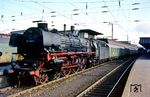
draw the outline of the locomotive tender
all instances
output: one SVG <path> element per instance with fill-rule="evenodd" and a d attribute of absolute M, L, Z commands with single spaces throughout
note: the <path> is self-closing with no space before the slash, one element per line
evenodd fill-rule
<path fill-rule="evenodd" d="M 26 79 L 32 78 L 35 82 L 36 85 L 44 83 L 48 81 L 49 80 L 59 78 L 59 77 L 68 75 L 72 73 L 77 72 L 84 69 L 92 66 L 96 64 L 109 59 L 118 58 L 123 56 L 132 55 L 136 53 L 137 47 L 134 46 L 130 44 L 118 42 L 113 41 L 110 45 L 111 40 L 105 39 L 94 39 L 94 36 L 97 35 L 102 34 L 88 29 L 80 30 L 76 30 L 72 29 L 69 31 L 63 30 L 65 31 L 58 31 L 55 29 L 49 31 L 46 23 L 40 23 L 39 22 L 38 27 L 32 27 L 28 29 L 21 33 L 11 33 L 10 43 L 10 46 L 17 47 L 17 54 L 22 55 L 23 59 L 18 61 L 12 62 L 12 68 L 14 71 L 13 75 L 16 75 L 12 78 L 16 77 L 16 80 L 20 82 L 17 83 L 23 82 Z"/>

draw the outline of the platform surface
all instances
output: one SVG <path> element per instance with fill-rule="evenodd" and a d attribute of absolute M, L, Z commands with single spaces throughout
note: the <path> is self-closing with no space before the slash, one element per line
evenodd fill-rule
<path fill-rule="evenodd" d="M 145 55 L 140 57 L 139 57 L 134 64 L 129 75 L 127 82 L 124 89 L 122 97 L 150 97 L 150 55 Z"/>

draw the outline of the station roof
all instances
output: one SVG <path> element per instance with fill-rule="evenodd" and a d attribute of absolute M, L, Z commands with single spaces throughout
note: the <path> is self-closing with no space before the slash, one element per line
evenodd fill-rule
<path fill-rule="evenodd" d="M 103 33 L 100 33 L 96 31 L 89 29 L 81 29 L 79 30 L 75 30 L 73 31 L 85 32 L 89 34 L 90 35 L 103 35 Z M 66 30 L 66 32 L 70 32 L 72 30 Z M 65 32 L 63 31 L 58 31 L 61 32 Z"/>
<path fill-rule="evenodd" d="M 10 34 L 6 34 L 0 33 L 0 37 L 10 37 Z"/>
<path fill-rule="evenodd" d="M 126 41 L 116 41 L 116 39 L 112 39 L 102 38 L 98 40 L 106 41 L 104 42 L 108 43 L 108 45 L 112 46 L 113 45 L 115 47 L 125 48 L 132 49 L 138 49 L 138 47 L 137 46 L 130 43 Z"/>
<path fill-rule="evenodd" d="M 96 31 L 89 29 L 81 29 L 80 32 L 86 32 L 90 35 L 103 35 L 103 33 L 100 33 Z"/>
<path fill-rule="evenodd" d="M 140 43 L 144 48 L 149 49 L 150 49 L 150 37 L 140 37 L 139 45 Z"/>

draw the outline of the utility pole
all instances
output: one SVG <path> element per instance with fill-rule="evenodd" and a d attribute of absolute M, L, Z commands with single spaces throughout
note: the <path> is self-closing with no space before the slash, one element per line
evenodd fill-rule
<path fill-rule="evenodd" d="M 129 40 L 128 34 L 127 33 L 127 43 Z"/>
<path fill-rule="evenodd" d="M 113 40 L 114 29 L 113 26 L 113 23 L 109 22 L 109 26 L 110 25 L 112 26 L 111 30 L 112 34 L 111 36 Z"/>
<path fill-rule="evenodd" d="M 114 24 L 111 22 L 102 22 L 104 23 L 108 23 L 108 25 L 111 25 L 111 37 L 113 40 L 114 36 L 113 38 L 114 34 Z"/>
<path fill-rule="evenodd" d="M 113 23 L 111 24 L 112 26 L 112 40 L 113 38 Z"/>

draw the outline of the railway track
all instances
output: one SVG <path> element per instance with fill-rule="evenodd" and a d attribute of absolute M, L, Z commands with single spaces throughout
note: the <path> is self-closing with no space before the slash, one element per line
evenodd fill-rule
<path fill-rule="evenodd" d="M 11 97 L 16 96 L 17 96 L 26 92 L 26 91 L 30 91 L 43 87 L 44 87 L 48 84 L 44 84 L 39 86 L 33 87 L 34 86 L 30 87 L 20 87 L 14 86 L 16 87 L 10 87 L 10 86 L 0 89 L 0 97 L 4 97 L 11 96 L 9 97 L 13 96 Z M 53 83 L 58 82 L 61 80 L 65 80 L 73 76 L 78 74 L 79 73 L 85 72 L 97 67 L 102 66 L 110 62 L 105 62 L 107 63 L 101 64 L 99 65 L 88 69 L 77 73 L 76 74 L 72 74 L 72 75 L 61 78 L 57 80 L 55 80 L 49 83 L 51 83 L 55 82 Z"/>
<path fill-rule="evenodd" d="M 123 65 L 121 65 L 116 68 L 107 74 L 107 75 L 100 79 L 96 82 L 81 93 L 76 97 L 121 97 L 122 95 L 122 94 L 127 78 L 133 63 L 136 61 L 134 60 L 132 60 L 128 62 Z"/>
<path fill-rule="evenodd" d="M 70 75 L 59 79 L 57 80 L 52 81 L 48 83 L 34 87 L 31 88 L 31 87 L 14 88 L 5 89 L 4 88 L 2 92 L 0 89 L 0 97 L 1 97 L 2 94 L 2 97 L 10 96 L 8 97 L 21 97 L 19 96 L 23 97 L 26 96 L 24 97 L 31 96 L 35 97 L 38 95 L 34 95 L 34 93 L 43 89 L 44 92 L 44 88 L 49 88 L 51 87 L 50 91 L 51 90 L 56 90 L 54 89 L 60 87 L 60 84 L 64 83 L 65 84 L 71 82 L 73 82 L 73 80 L 78 78 L 79 77 L 83 76 L 84 77 L 91 77 L 89 76 L 94 77 L 94 76 L 96 77 L 95 80 L 91 80 L 93 81 L 89 83 L 88 81 L 89 84 L 93 84 L 98 77 L 97 76 L 99 75 L 92 75 L 88 73 L 85 72 L 91 72 L 97 69 L 97 68 L 104 67 L 106 65 L 111 64 L 109 65 L 113 67 L 113 68 L 119 65 L 116 64 L 120 64 L 123 63 L 126 59 L 123 60 L 117 60 L 109 62 L 93 67 L 83 71 L 79 72 L 75 74 Z M 70 97 L 70 95 L 74 95 L 74 96 L 82 91 L 83 91 L 83 89 L 87 88 L 87 86 L 83 87 L 85 88 L 79 89 L 79 91 L 74 94 L 71 93 L 68 97 Z M 110 71 L 106 69 L 106 72 L 104 69 L 104 74 L 100 75 L 103 76 L 107 74 Z M 40 94 L 42 95 L 38 94 L 39 97 L 43 96 L 45 95 Z M 58 96 L 59 95 L 55 96 L 58 97 Z M 64 97 L 64 96 L 65 95 L 61 96 Z M 47 96 L 48 97 L 51 95 Z M 44 94 L 46 94 L 45 92 Z M 66 95 L 65 97 L 67 97 Z M 107 69 L 107 66 L 106 67 Z"/>

